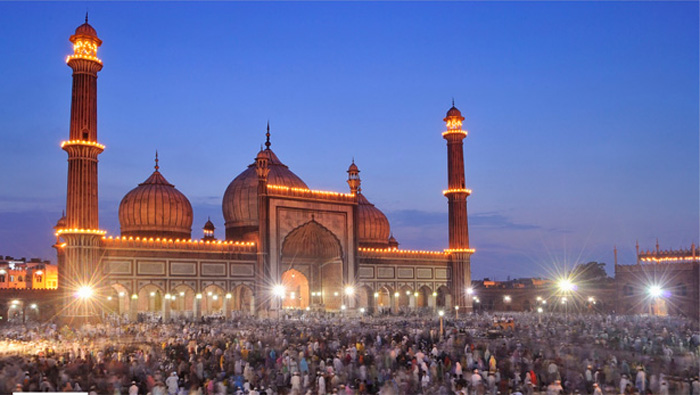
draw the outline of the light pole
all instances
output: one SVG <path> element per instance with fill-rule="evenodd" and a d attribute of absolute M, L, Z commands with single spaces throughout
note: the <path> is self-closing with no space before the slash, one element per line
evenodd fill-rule
<path fill-rule="evenodd" d="M 442 338 L 444 334 L 443 323 L 444 312 L 443 310 L 439 310 L 438 312 L 440 324 L 440 338 Z"/>
<path fill-rule="evenodd" d="M 282 299 L 284 298 L 285 294 L 286 291 L 284 286 L 280 284 L 279 285 L 275 285 L 273 288 L 273 295 L 277 297 L 277 317 L 279 321 L 281 313 L 282 305 Z"/>
<path fill-rule="evenodd" d="M 460 317 L 458 315 L 459 313 L 459 307 L 458 305 L 454 307 L 455 309 L 455 318 L 456 320 Z"/>
<path fill-rule="evenodd" d="M 398 313 L 399 309 L 399 298 L 400 294 L 398 291 L 394 293 L 395 300 L 395 304 L 394 302 L 395 309 L 394 313 Z"/>
<path fill-rule="evenodd" d="M 354 304 L 349 302 L 354 301 L 355 290 L 354 286 L 350 285 L 347 285 L 344 291 L 346 299 L 346 304 L 353 308 Z"/>
<path fill-rule="evenodd" d="M 658 285 L 653 285 L 649 286 L 648 291 L 650 297 L 649 308 L 649 313 L 650 315 L 654 315 L 652 307 L 652 305 L 657 305 L 658 303 L 658 299 L 662 297 L 663 295 L 663 289 Z M 658 311 L 658 306 L 657 309 Z"/>
<path fill-rule="evenodd" d="M 82 308 L 83 314 L 83 323 L 86 323 L 88 320 L 88 302 L 90 298 L 94 295 L 94 291 L 92 287 L 86 285 L 82 285 L 84 286 L 79 287 L 75 295 L 79 300 Z M 24 319 L 24 310 L 23 312 L 23 321 Z"/>

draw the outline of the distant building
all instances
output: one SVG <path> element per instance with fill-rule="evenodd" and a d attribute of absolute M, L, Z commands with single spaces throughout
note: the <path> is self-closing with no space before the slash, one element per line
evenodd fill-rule
<path fill-rule="evenodd" d="M 56 265 L 52 265 L 49 261 L 43 261 L 37 258 L 33 258 L 27 261 L 26 258 L 16 259 L 10 256 L 5 256 L 4 259 L 0 256 L 0 289 L 57 289 L 58 285 L 58 269 Z"/>
<path fill-rule="evenodd" d="M 599 312 L 610 312 L 614 307 L 613 299 L 615 291 L 613 281 L 582 282 L 576 285 L 576 289 L 569 292 L 560 290 L 556 281 L 551 279 L 535 278 L 523 278 L 504 281 L 497 281 L 486 279 L 472 282 L 471 292 L 475 311 L 516 312 L 536 312 L 540 309 L 544 312 L 567 312 L 576 313 Z"/>
<path fill-rule="evenodd" d="M 698 319 L 700 315 L 699 269 L 700 265 L 700 250 L 693 243 L 689 249 L 669 250 L 660 250 L 658 241 L 654 250 L 640 251 L 637 244 L 637 263 L 630 265 L 615 265 L 617 312 L 625 314 L 682 315 Z"/>

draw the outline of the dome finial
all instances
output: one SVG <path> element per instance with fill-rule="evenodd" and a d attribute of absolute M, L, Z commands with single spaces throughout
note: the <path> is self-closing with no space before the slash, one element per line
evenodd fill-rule
<path fill-rule="evenodd" d="M 454 108 L 455 104 L 454 97 L 452 97 L 452 105 Z"/>
<path fill-rule="evenodd" d="M 158 152 L 156 149 L 155 156 L 155 165 L 154 167 L 157 172 L 159 169 L 158 161 L 159 162 L 158 156 Z"/>
<path fill-rule="evenodd" d="M 86 8 L 85 23 L 88 23 L 88 11 Z"/>
<path fill-rule="evenodd" d="M 266 150 L 267 149 L 269 149 L 271 145 L 270 140 L 270 128 L 269 119 L 267 122 L 266 143 L 265 141 Z"/>

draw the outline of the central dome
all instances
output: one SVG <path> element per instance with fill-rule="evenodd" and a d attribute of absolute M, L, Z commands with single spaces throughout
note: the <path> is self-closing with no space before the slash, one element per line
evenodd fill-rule
<path fill-rule="evenodd" d="M 225 223 L 227 240 L 249 240 L 253 239 L 258 228 L 258 204 L 257 199 L 258 177 L 256 171 L 256 164 L 252 163 L 230 183 L 226 190 L 223 198 L 222 207 Z M 271 149 L 267 148 L 262 153 L 268 156 L 269 173 L 267 180 L 268 184 L 308 189 L 307 185 L 285 165 L 278 158 Z"/>

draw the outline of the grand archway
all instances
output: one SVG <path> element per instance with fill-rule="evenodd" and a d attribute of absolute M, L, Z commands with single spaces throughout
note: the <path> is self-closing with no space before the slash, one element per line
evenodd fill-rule
<path fill-rule="evenodd" d="M 304 309 L 310 305 L 310 298 L 309 283 L 307 277 L 296 269 L 291 269 L 286 271 L 282 275 L 282 282 L 285 292 L 282 302 L 282 307 L 286 309 Z"/>
<path fill-rule="evenodd" d="M 283 306 L 305 308 L 310 305 L 328 310 L 338 310 L 345 302 L 343 288 L 343 276 L 342 249 L 339 241 L 334 234 L 313 219 L 290 232 L 283 242 L 281 259 L 282 269 L 281 281 L 288 281 L 290 286 L 299 287 L 295 294 L 295 303 L 290 299 L 287 304 L 283 303 Z M 285 301 L 292 291 L 287 290 Z"/>

